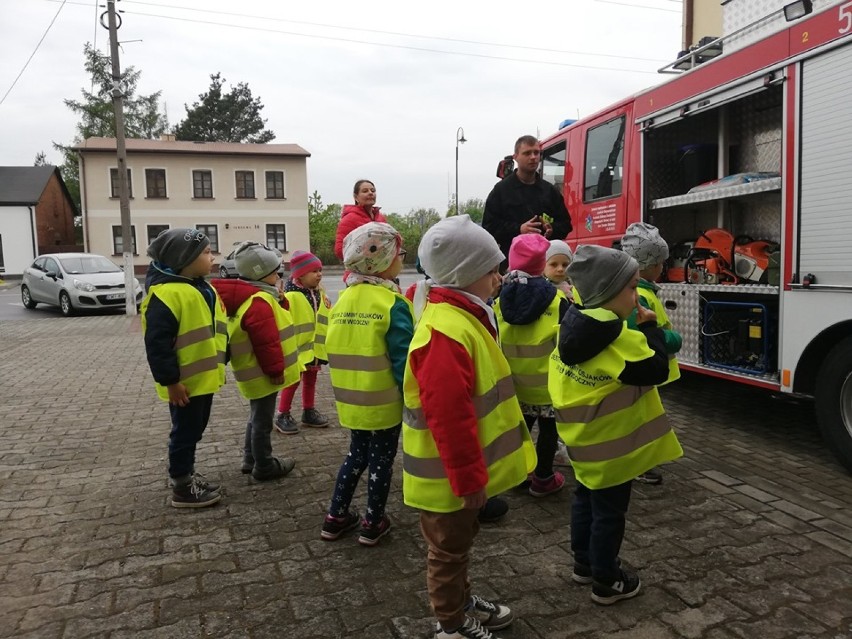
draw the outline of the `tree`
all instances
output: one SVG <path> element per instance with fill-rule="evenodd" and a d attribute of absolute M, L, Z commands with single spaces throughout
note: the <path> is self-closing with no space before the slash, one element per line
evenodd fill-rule
<path fill-rule="evenodd" d="M 260 113 L 264 106 L 260 101 L 260 97 L 254 98 L 246 83 L 239 83 L 227 93 L 223 93 L 223 86 L 226 80 L 218 73 L 210 75 L 211 84 L 207 92 L 199 95 L 199 101 L 193 103 L 192 107 L 184 105 L 188 116 L 175 127 L 174 132 L 177 140 L 219 142 L 234 142 L 267 143 L 276 138 L 273 132 L 265 129 L 266 120 L 261 118 Z"/>
<path fill-rule="evenodd" d="M 44 151 L 39 151 L 35 157 L 34 162 L 34 166 L 38 167 L 45 166 L 49 164 L 46 158 L 46 155 Z"/>
<path fill-rule="evenodd" d="M 477 198 L 471 198 L 461 203 L 459 213 L 469 215 L 472 221 L 478 224 L 481 224 L 484 212 L 484 200 Z M 448 205 L 447 217 L 455 216 L 455 196 L 452 196 Z"/>
<path fill-rule="evenodd" d="M 54 143 L 54 147 L 63 155 L 64 160 L 60 168 L 63 179 L 79 211 L 80 195 L 78 157 L 71 147 L 90 137 L 116 137 L 115 118 L 112 93 L 111 57 L 103 55 L 87 42 L 84 47 L 84 68 L 92 80 L 92 90 L 81 89 L 82 100 L 65 99 L 64 104 L 81 118 L 77 125 L 74 142 L 68 146 Z M 123 71 L 119 85 L 124 93 L 125 134 L 129 138 L 158 138 L 168 127 L 167 115 L 160 110 L 161 90 L 144 96 L 135 94 L 142 73 L 130 65 Z"/>
<path fill-rule="evenodd" d="M 408 254 L 405 261 L 410 264 L 416 262 L 416 254 L 421 240 L 426 231 L 442 218 L 435 208 L 421 209 L 413 209 L 405 216 L 393 213 L 386 215 L 389 224 L 399 231 L 403 238 Z"/>
<path fill-rule="evenodd" d="M 333 253 L 337 227 L 340 220 L 342 207 L 338 204 L 323 205 L 319 192 L 315 191 L 308 198 L 308 208 L 310 243 L 310 250 L 325 264 L 338 264 L 337 256 Z"/>

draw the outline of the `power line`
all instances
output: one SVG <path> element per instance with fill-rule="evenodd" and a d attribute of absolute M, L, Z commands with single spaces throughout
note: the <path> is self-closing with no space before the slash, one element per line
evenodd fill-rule
<path fill-rule="evenodd" d="M 21 70 L 13 82 L 0 101 L 1 106 L 27 68 L 30 62 L 40 47 L 57 18 L 62 9 L 66 5 L 66 0 L 63 0 L 57 11 L 50 22 L 48 26 Z"/>
<path fill-rule="evenodd" d="M 622 56 L 613 54 L 595 53 L 500 43 L 415 34 L 383 30 L 342 26 L 333 24 L 294 20 L 290 19 L 248 14 L 180 6 L 176 5 L 147 2 L 143 0 L 126 0 L 126 4 L 142 5 L 163 8 L 235 17 L 287 23 L 343 30 L 405 37 L 476 45 L 518 49 L 561 54 L 580 55 L 657 62 L 658 58 L 646 58 L 631 56 Z M 668 0 L 674 2 L 679 2 L 682 0 Z"/>
<path fill-rule="evenodd" d="M 249 26 L 205 20 L 186 18 L 123 9 L 122 13 L 129 15 L 135 15 L 191 23 L 286 35 L 304 38 L 326 40 L 341 43 L 359 44 L 450 55 L 480 58 L 502 61 L 507 61 L 595 70 L 628 72 L 632 73 L 657 74 L 656 70 L 644 70 L 615 67 L 607 67 L 518 58 L 454 51 L 407 45 L 385 43 L 347 38 L 308 34 L 256 26 Z M 69 1 L 69 4 L 80 5 L 85 3 Z M 61 0 L 47 0 L 55 3 Z M 495 46 L 514 46 L 512 45 L 491 45 Z M 636 60 L 643 60 L 640 58 L 628 58 Z"/>
<path fill-rule="evenodd" d="M 662 8 L 664 7 L 658 7 L 646 5 L 639 5 L 623 2 L 619 2 L 612 0 L 594 0 L 599 3 L 618 5 L 632 8 L 647 9 L 676 13 L 681 13 L 681 10 Z"/>

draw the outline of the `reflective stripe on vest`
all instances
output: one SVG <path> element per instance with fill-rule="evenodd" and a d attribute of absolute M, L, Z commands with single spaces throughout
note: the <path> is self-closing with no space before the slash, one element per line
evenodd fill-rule
<path fill-rule="evenodd" d="M 402 396 L 392 371 L 391 361 L 387 351 L 386 336 L 390 327 L 390 312 L 395 303 L 402 298 L 410 309 L 410 303 L 402 296 L 384 287 L 364 283 L 351 286 L 343 291 L 330 313 L 327 336 L 325 342 L 332 386 L 340 424 L 345 427 L 366 430 L 386 429 L 401 423 L 402 407 Z"/>
<path fill-rule="evenodd" d="M 318 310 L 316 314 L 316 329 L 314 339 L 314 353 L 317 358 L 328 361 L 328 357 L 326 345 L 326 341 L 328 330 L 329 317 L 331 305 L 323 289 L 320 287 L 321 302 Z"/>
<path fill-rule="evenodd" d="M 316 328 L 316 315 L 311 304 L 303 293 L 299 291 L 290 291 L 284 294 L 288 300 L 296 337 L 299 360 L 303 366 L 310 365 L 314 359 L 314 339 Z"/>
<path fill-rule="evenodd" d="M 528 324 L 517 325 L 506 322 L 498 305 L 494 306 L 499 325 L 500 346 L 509 363 L 517 395 L 520 402 L 531 405 L 550 405 L 551 402 L 547 387 L 548 375 L 548 358 L 556 347 L 556 336 L 558 328 L 560 296 L 556 294 L 538 319 Z"/>
<path fill-rule="evenodd" d="M 671 330 L 673 326 L 666 312 L 664 304 L 662 302 L 653 291 L 641 287 L 636 290 L 639 296 L 646 300 L 648 306 L 657 316 L 657 326 L 661 328 Z M 675 354 L 669 354 L 669 374 L 666 380 L 662 385 L 670 383 L 680 378 L 680 372 L 678 363 Z"/>
<path fill-rule="evenodd" d="M 465 348 L 473 363 L 475 371 L 472 403 L 477 419 L 477 433 L 488 475 L 488 482 L 485 489 L 488 496 L 496 495 L 521 482 L 536 465 L 535 451 L 518 404 L 508 364 L 495 340 L 479 320 L 466 311 L 447 303 L 428 303 L 417 325 L 410 352 L 429 344 L 434 329 L 439 331 Z M 420 388 L 408 361 L 406 368 L 404 390 L 406 406 L 403 417 L 403 494 L 406 505 L 435 512 L 452 512 L 463 508 L 463 500 L 454 494 L 434 437 L 426 422 L 420 401 Z"/>
<path fill-rule="evenodd" d="M 302 367 L 299 363 L 296 347 L 296 337 L 290 313 L 280 305 L 278 300 L 268 292 L 259 290 L 242 303 L 235 314 L 229 318 L 228 326 L 230 337 L 231 365 L 239 391 L 246 399 L 257 399 L 268 396 L 287 386 L 297 383 Z M 268 375 L 264 373 L 254 352 L 250 337 L 242 327 L 242 319 L 255 299 L 260 299 L 269 304 L 274 316 L 281 346 L 284 363 L 283 380 L 282 384 L 274 384 Z"/>
<path fill-rule="evenodd" d="M 655 356 L 642 333 L 629 329 L 624 322 L 619 336 L 603 350 L 590 360 L 574 365 L 565 365 L 556 351 L 550 356 L 549 387 L 556 415 L 557 428 L 568 449 L 575 475 L 579 482 L 592 489 L 605 488 L 629 481 L 654 466 L 681 457 L 682 450 L 666 416 L 655 386 L 628 386 L 617 380 L 627 363 L 640 361 Z M 601 309 L 583 309 L 581 313 L 601 321 L 617 319 L 614 313 Z"/>
<path fill-rule="evenodd" d="M 147 309 L 151 299 L 155 296 L 168 307 L 178 323 L 178 333 L 174 343 L 181 383 L 185 385 L 189 397 L 214 393 L 225 383 L 225 362 L 227 343 L 226 318 L 224 308 L 220 298 L 216 295 L 212 315 L 207 301 L 202 293 L 190 282 L 168 282 L 151 286 L 141 305 L 143 335 L 147 330 Z M 168 388 L 157 383 L 156 392 L 162 401 L 169 401 Z"/>

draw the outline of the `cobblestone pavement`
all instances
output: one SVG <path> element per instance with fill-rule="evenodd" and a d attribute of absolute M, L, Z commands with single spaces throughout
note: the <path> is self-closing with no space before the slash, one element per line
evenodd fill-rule
<path fill-rule="evenodd" d="M 398 469 L 389 508 L 395 527 L 377 548 L 361 548 L 350 535 L 335 543 L 322 542 L 318 534 L 333 480 L 349 438 L 342 429 L 313 430 L 274 439 L 275 451 L 298 459 L 291 477 L 260 485 L 239 472 L 247 405 L 231 382 L 214 401 L 213 419 L 199 450 L 199 470 L 224 484 L 226 495 L 218 506 L 193 512 L 168 507 L 165 458 L 168 423 L 166 407 L 155 399 L 136 317 L 110 316 L 6 322 L 0 330 L 0 636 L 55 638 L 312 638 L 351 637 L 425 639 L 433 635 L 424 582 L 424 549 L 414 512 L 401 505 Z M 472 574 L 477 592 L 512 605 L 518 618 L 504 638 L 667 639 L 852 637 L 852 481 L 824 448 L 808 405 L 706 378 L 689 377 L 663 392 L 687 456 L 665 467 L 662 486 L 636 485 L 622 556 L 642 573 L 643 594 L 605 609 L 591 603 L 588 589 L 571 582 L 568 537 L 570 491 L 538 500 L 517 491 L 508 495 L 512 510 L 504 522 L 483 527 L 473 554 Z M 319 408 L 333 415 L 327 373 L 321 374 Z"/>

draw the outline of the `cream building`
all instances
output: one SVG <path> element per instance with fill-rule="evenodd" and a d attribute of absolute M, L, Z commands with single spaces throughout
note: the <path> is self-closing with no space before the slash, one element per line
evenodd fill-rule
<path fill-rule="evenodd" d="M 311 154 L 296 144 L 251 144 L 174 141 L 172 135 L 160 140 L 130 139 L 126 140 L 135 271 L 143 274 L 149 262 L 146 246 L 165 228 L 195 227 L 208 235 L 218 263 L 241 241 L 253 240 L 281 250 L 286 263 L 294 250 L 309 250 L 306 161 Z M 89 138 L 75 148 L 80 157 L 80 178 L 85 250 L 105 255 L 121 264 L 122 246 L 116 140 L 111 138 Z"/>

